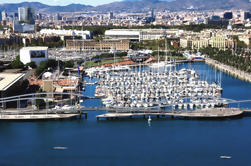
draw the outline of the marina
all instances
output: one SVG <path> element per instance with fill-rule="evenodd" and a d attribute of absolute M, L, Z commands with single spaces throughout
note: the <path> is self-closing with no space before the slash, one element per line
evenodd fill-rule
<path fill-rule="evenodd" d="M 109 119 L 126 118 L 151 116 L 158 117 L 171 117 L 196 119 L 215 119 L 241 117 L 249 112 L 249 109 L 242 109 L 239 105 L 234 107 L 230 106 L 231 104 L 244 102 L 243 101 L 230 99 L 222 97 L 223 88 L 221 86 L 221 73 L 215 73 L 213 77 L 205 77 L 203 72 L 199 74 L 194 68 L 189 67 L 191 64 L 186 64 L 189 68 L 184 68 L 185 63 L 178 65 L 170 65 L 166 63 L 156 68 L 152 68 L 151 64 L 147 66 L 120 66 L 109 68 L 91 68 L 86 71 L 88 80 L 83 80 L 84 93 L 60 92 L 50 92 L 31 94 L 2 98 L 0 102 L 4 109 L 8 102 L 16 102 L 17 106 L 17 110 L 5 110 L 1 111 L 1 116 L 0 120 L 19 120 L 64 119 L 75 117 L 80 117 L 83 113 L 87 118 L 87 112 L 82 111 L 105 111 L 107 112 L 96 116 L 97 120 L 102 119 Z M 98 107 L 89 107 L 82 104 L 86 100 L 99 100 L 102 104 Z M 45 100 L 45 108 L 39 109 L 34 106 L 35 100 Z M 21 101 L 28 101 L 32 104 L 31 108 L 20 108 Z M 85 95 L 86 88 L 93 87 L 92 94 Z M 64 95 L 69 97 L 69 99 L 59 100 L 57 98 Z"/>
<path fill-rule="evenodd" d="M 251 98 L 249 91 L 251 84 L 235 78 L 220 71 L 216 71 L 211 67 L 204 63 L 178 64 L 176 71 L 182 70 L 182 68 L 194 70 L 199 74 L 201 80 L 207 80 L 211 85 L 215 80 L 215 71 L 218 76 L 222 73 L 221 80 L 221 86 L 223 90 L 220 98 L 233 100 L 227 100 L 230 108 L 235 108 L 236 113 L 243 110 L 237 108 L 243 108 L 244 113 L 233 118 L 219 118 L 205 119 L 195 118 L 195 120 L 185 120 L 190 118 L 163 116 L 156 111 L 164 111 L 169 112 L 168 108 L 163 110 L 159 106 L 151 107 L 144 107 L 140 108 L 136 107 L 120 108 L 105 107 L 102 102 L 102 98 L 94 96 L 97 84 L 86 85 L 85 90 L 81 95 L 89 98 L 84 99 L 81 103 L 81 110 L 88 114 L 88 119 L 83 119 L 58 121 L 58 120 L 24 122 L 18 121 L 0 121 L 0 129 L 2 134 L 0 141 L 5 143 L 0 146 L 4 151 L 1 155 L 1 165 L 16 165 L 11 161 L 21 159 L 23 163 L 28 164 L 33 163 L 37 165 L 62 164 L 70 165 L 76 163 L 99 165 L 105 164 L 124 165 L 200 165 L 210 166 L 217 164 L 225 166 L 244 165 L 248 162 L 251 162 L 248 154 L 251 153 L 250 149 L 246 147 L 250 145 L 250 112 L 251 105 L 249 101 Z M 139 113 L 142 114 L 131 117 L 112 118 L 116 120 L 103 120 L 103 117 L 97 121 L 97 117 L 105 114 L 110 115 L 120 115 L 121 112 L 126 114 Z M 94 83 L 100 79 L 85 77 L 83 81 Z M 187 112 L 196 110 L 179 110 L 178 107 L 175 113 L 185 114 Z M 46 158 L 53 158 L 53 160 L 48 161 L 41 158 L 41 154 Z M 152 112 L 151 116 L 147 111 L 144 119 L 144 110 Z M 28 154 L 35 152 L 32 159 Z M 191 160 L 196 154 L 197 160 Z M 14 150 L 19 150 L 20 154 L 15 153 Z M 245 101 L 247 102 L 233 103 L 237 101 Z M 62 155 L 66 156 L 63 158 L 57 158 Z M 43 139 L 43 141 L 38 141 L 38 139 Z M 230 155 L 232 159 L 228 159 Z"/>
<path fill-rule="evenodd" d="M 95 95 L 98 96 L 105 96 L 105 99 L 102 99 L 103 103 L 106 107 L 112 107 L 116 108 L 125 107 L 137 107 L 137 108 L 158 106 L 161 107 L 166 106 L 170 106 L 174 109 L 188 109 L 192 110 L 196 107 L 197 108 L 206 108 L 213 107 L 222 106 L 227 103 L 225 100 L 220 98 L 222 88 L 218 85 L 214 83 L 210 84 L 205 81 L 198 81 L 199 75 L 193 70 L 180 69 L 182 70 L 172 72 L 171 70 L 166 73 L 142 72 L 125 72 L 109 73 L 105 75 L 100 75 L 100 85 L 101 86 L 97 87 Z"/>

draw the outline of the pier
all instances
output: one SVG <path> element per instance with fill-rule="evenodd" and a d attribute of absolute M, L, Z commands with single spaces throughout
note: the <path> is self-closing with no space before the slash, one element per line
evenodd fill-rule
<path fill-rule="evenodd" d="M 240 109 L 236 108 L 217 108 L 213 109 L 207 109 L 192 111 L 159 111 L 161 112 L 155 111 L 135 112 L 116 112 L 108 113 L 110 112 L 101 115 L 97 115 L 97 120 L 104 119 L 111 119 L 126 118 L 141 117 L 152 116 L 158 118 L 162 117 L 181 118 L 190 118 L 195 119 L 193 118 L 200 119 L 208 119 L 212 118 L 215 119 L 230 118 L 237 117 L 243 115 L 244 111 Z"/>

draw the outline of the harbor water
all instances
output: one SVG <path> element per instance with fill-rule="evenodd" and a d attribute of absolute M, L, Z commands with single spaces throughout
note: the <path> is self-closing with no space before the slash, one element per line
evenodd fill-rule
<path fill-rule="evenodd" d="M 108 165 L 112 166 L 117 165 L 123 166 L 140 165 L 148 166 L 155 165 L 161 166 L 176 165 L 210 166 L 215 165 L 227 166 L 248 165 L 251 161 L 250 155 L 251 151 L 251 117 L 245 117 L 238 119 L 212 120 L 192 120 L 152 119 L 150 124 L 145 119 L 128 119 L 108 121 L 105 120 L 97 121 L 95 116 L 105 112 L 101 111 L 89 111 L 87 119 L 56 121 L 20 122 L 0 122 L 0 165 L 12 166 L 27 165 L 35 165 L 39 166 L 50 165 L 78 165 L 93 166 Z M 176 69 L 187 68 L 191 68 L 196 70 L 200 75 L 202 80 L 212 81 L 220 81 L 222 85 L 223 91 L 222 97 L 237 100 L 246 100 L 251 99 L 251 84 L 215 70 L 209 66 L 203 63 L 195 63 L 191 64 L 179 64 Z M 101 106 L 101 101 L 98 99 L 87 99 L 82 104 L 90 107 L 97 106 Z M 88 85 L 85 90 L 84 94 L 90 96 L 94 95 L 95 85 Z M 239 106 L 251 108 L 251 103 L 243 103 Z M 224 159 L 220 156 L 232 156 L 228 159 Z"/>

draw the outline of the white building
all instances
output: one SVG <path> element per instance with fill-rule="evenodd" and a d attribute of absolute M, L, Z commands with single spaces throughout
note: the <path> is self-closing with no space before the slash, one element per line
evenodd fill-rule
<path fill-rule="evenodd" d="M 24 63 L 25 64 L 32 62 L 32 61 L 36 63 L 36 65 L 39 65 L 42 61 L 46 61 L 48 58 L 48 47 L 22 47 L 24 48 L 20 49 L 20 61 Z"/>
<path fill-rule="evenodd" d="M 91 31 L 87 31 L 86 29 L 86 31 L 74 30 L 66 30 L 50 29 L 42 29 L 40 32 L 40 34 L 50 35 L 65 36 L 81 36 L 83 40 L 84 39 L 92 39 L 93 37 L 92 33 Z"/>
<path fill-rule="evenodd" d="M 136 29 L 112 29 L 110 30 L 106 30 L 105 33 L 105 38 L 110 39 L 115 39 L 122 40 L 124 39 L 135 40 L 139 41 L 140 39 L 140 30 Z"/>
<path fill-rule="evenodd" d="M 0 98 L 2 97 L 6 97 L 12 94 L 14 93 L 12 92 L 16 92 L 22 83 L 24 79 L 25 75 L 26 74 L 20 73 L 15 74 L 11 73 L 0 73 Z M 1 102 L 0 104 L 1 106 Z"/>
<path fill-rule="evenodd" d="M 161 39 L 165 37 L 176 37 L 185 32 L 177 29 L 112 29 L 110 30 L 106 30 L 105 33 L 105 38 L 108 39 L 115 39 L 120 40 L 125 39 L 138 41 L 151 40 L 157 40 Z"/>

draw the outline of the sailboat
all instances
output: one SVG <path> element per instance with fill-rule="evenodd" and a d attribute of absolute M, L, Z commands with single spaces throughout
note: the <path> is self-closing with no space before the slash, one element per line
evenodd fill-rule
<path fill-rule="evenodd" d="M 166 66 L 164 65 L 166 65 L 164 61 L 162 62 L 159 61 L 160 60 L 159 55 L 159 45 L 158 47 L 158 62 L 153 63 L 148 67 L 155 68 L 161 68 Z"/>

